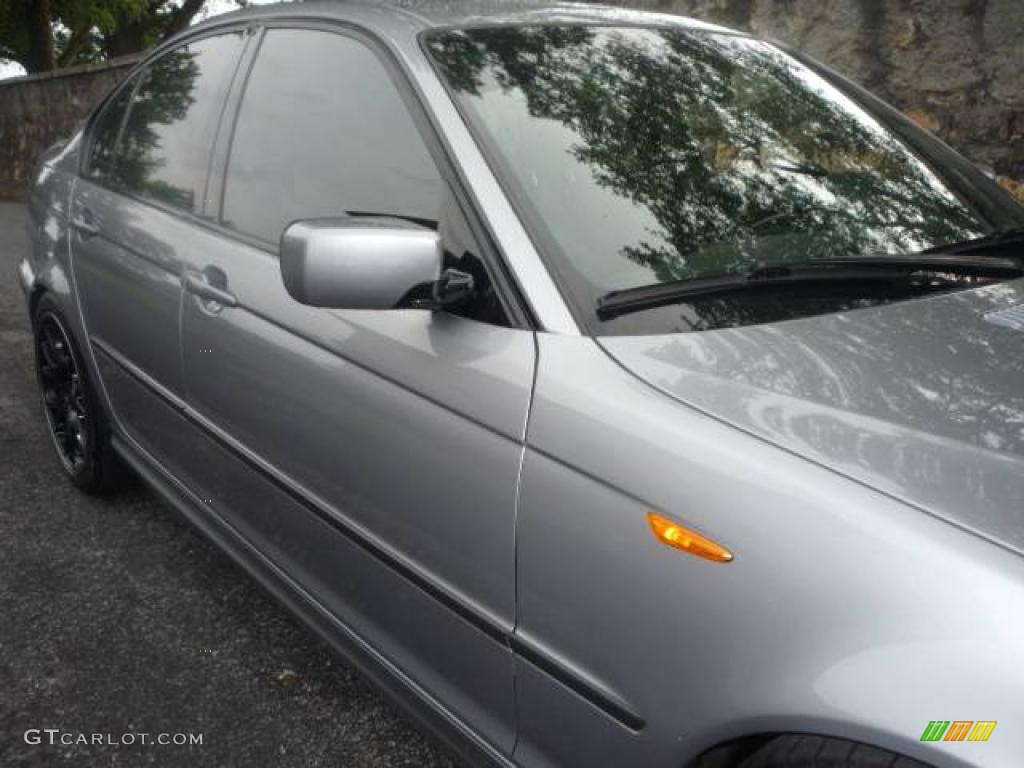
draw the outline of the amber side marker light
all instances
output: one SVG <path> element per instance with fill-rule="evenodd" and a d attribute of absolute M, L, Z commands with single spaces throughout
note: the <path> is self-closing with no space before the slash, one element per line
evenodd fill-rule
<path fill-rule="evenodd" d="M 666 545 L 715 562 L 729 562 L 733 560 L 733 554 L 727 549 L 719 544 L 680 524 L 653 512 L 648 512 L 647 517 L 648 522 L 657 539 Z"/>

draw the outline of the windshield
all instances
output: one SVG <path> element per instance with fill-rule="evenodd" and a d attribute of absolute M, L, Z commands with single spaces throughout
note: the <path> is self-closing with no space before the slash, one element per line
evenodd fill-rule
<path fill-rule="evenodd" d="M 430 36 L 425 45 L 503 179 L 533 235 L 580 310 L 592 318 L 597 298 L 610 292 L 651 284 L 744 272 L 752 267 L 867 254 L 904 254 L 979 237 L 994 229 L 934 169 L 862 106 L 809 67 L 770 44 L 740 36 L 684 29 L 548 25 L 444 31 Z"/>

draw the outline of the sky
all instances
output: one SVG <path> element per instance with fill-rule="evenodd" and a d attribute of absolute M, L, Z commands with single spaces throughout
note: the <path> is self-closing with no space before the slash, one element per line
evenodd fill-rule
<path fill-rule="evenodd" d="M 232 0 L 210 0 L 194 21 L 198 22 L 210 17 L 237 9 L 238 5 Z M 0 79 L 15 77 L 25 74 L 24 68 L 20 64 L 0 60 Z M 261 5 L 280 0 L 249 0 L 249 5 Z"/>

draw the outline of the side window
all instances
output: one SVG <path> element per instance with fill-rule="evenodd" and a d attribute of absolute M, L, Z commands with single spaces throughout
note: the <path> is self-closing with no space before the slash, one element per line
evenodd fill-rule
<path fill-rule="evenodd" d="M 230 33 L 194 41 L 161 56 L 144 71 L 123 130 L 114 167 L 114 183 L 130 192 L 197 213 L 202 207 L 203 187 L 216 128 L 235 66 L 242 38 L 242 33 Z"/>
<path fill-rule="evenodd" d="M 270 29 L 266 34 L 250 74 L 237 119 L 225 176 L 222 215 L 223 225 L 276 246 L 286 225 L 298 219 L 361 214 L 385 214 L 404 217 L 438 228 L 446 245 L 448 265 L 473 274 L 478 296 L 457 313 L 485 322 L 507 326 L 508 319 L 478 252 L 470 228 L 428 150 L 401 95 L 380 60 L 361 42 L 340 34 L 312 30 Z"/>
<path fill-rule="evenodd" d="M 355 213 L 384 213 L 438 221 L 444 184 L 395 85 L 376 56 L 363 43 L 339 34 L 310 30 L 272 29 L 267 32 L 249 78 L 232 141 L 224 193 L 223 224 L 276 245 L 285 226 L 292 220 Z"/>
<path fill-rule="evenodd" d="M 123 85 L 105 106 L 92 127 L 86 175 L 91 178 L 102 181 L 109 180 L 117 141 L 130 98 L 139 77 L 135 76 Z"/>

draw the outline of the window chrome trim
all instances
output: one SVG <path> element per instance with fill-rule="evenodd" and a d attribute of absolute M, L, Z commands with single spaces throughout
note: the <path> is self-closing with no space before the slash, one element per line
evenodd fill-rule
<path fill-rule="evenodd" d="M 395 50 L 403 59 L 410 77 L 421 92 L 424 105 L 433 115 L 451 150 L 452 158 L 460 167 L 461 172 L 477 201 L 480 214 L 486 221 L 504 257 L 542 330 L 568 336 L 581 336 L 581 330 L 556 284 L 454 103 L 422 52 L 417 46 L 418 55 L 414 60 L 403 50 Z"/>

